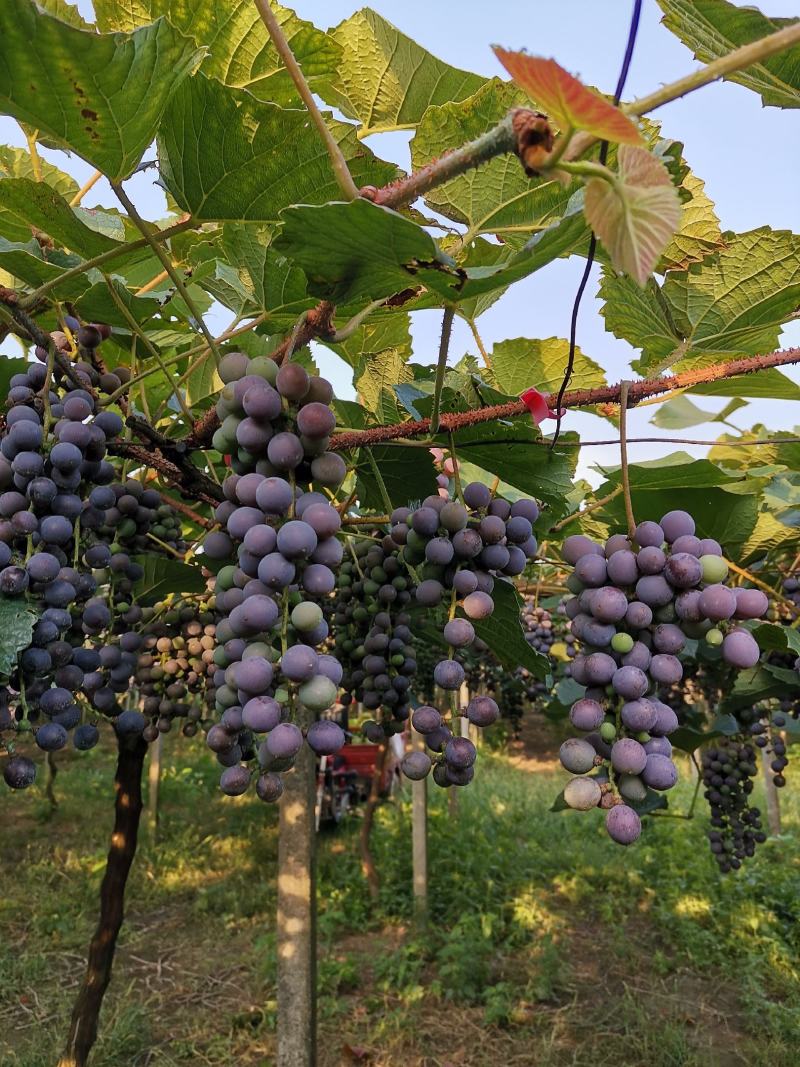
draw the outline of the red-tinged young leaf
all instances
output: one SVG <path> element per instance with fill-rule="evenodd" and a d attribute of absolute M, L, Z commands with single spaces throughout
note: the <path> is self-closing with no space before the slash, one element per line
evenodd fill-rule
<path fill-rule="evenodd" d="M 642 137 L 635 123 L 618 108 L 572 76 L 554 60 L 506 50 L 496 46 L 492 49 L 515 83 L 526 92 L 541 110 L 563 131 L 569 128 L 586 131 L 599 138 L 616 143 L 637 145 L 642 143 Z"/>
<path fill-rule="evenodd" d="M 585 214 L 597 237 L 608 251 L 615 269 L 628 273 L 640 286 L 644 285 L 678 226 L 680 219 L 680 203 L 678 194 L 664 165 L 645 149 L 624 145 L 619 148 L 617 181 L 613 185 L 602 179 L 591 179 L 585 187 Z"/>

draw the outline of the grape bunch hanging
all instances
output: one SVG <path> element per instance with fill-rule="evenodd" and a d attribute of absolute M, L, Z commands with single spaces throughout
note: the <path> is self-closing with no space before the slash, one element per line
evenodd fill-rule
<path fill-rule="evenodd" d="M 341 663 L 321 649 L 330 634 L 323 608 L 334 589 L 343 551 L 338 535 L 341 516 L 320 492 L 304 490 L 309 483 L 337 486 L 346 473 L 341 457 L 325 450 L 336 420 L 329 406 L 333 391 L 326 380 L 310 376 L 299 364 L 287 363 L 278 370 L 272 360 L 249 360 L 243 353 L 228 353 L 219 369 L 226 387 L 217 406 L 223 421 L 214 444 L 226 452 L 231 448 L 233 473 L 223 483 L 225 498 L 214 514 L 225 529 L 209 533 L 203 545 L 209 558 L 225 562 L 216 578 L 216 606 L 221 616 L 216 628 L 215 706 L 219 721 L 208 730 L 207 743 L 223 767 L 220 788 L 230 796 L 247 791 L 256 765 L 256 792 L 263 801 L 277 801 L 283 790 L 280 772 L 291 768 L 306 740 L 314 753 L 331 755 L 344 744 L 344 732 L 331 718 L 322 718 L 301 729 L 294 720 L 303 708 L 307 716 L 323 716 L 334 703 L 342 676 Z"/>
<path fill-rule="evenodd" d="M 454 733 L 458 692 L 467 675 L 459 656 L 476 641 L 474 622 L 488 619 L 495 609 L 492 594 L 496 581 L 520 575 L 538 552 L 532 528 L 540 512 L 535 501 L 522 499 L 513 504 L 493 496 L 488 487 L 475 481 L 464 488 L 463 503 L 432 494 L 418 508 L 396 508 L 391 517 L 391 537 L 402 549 L 402 559 L 413 572 L 417 567 L 420 580 L 415 589 L 415 601 L 423 610 L 444 608 L 447 618 L 442 634 L 449 653 L 434 666 L 433 682 L 450 695 L 450 707 L 443 713 L 432 705 L 422 705 L 412 713 L 412 723 L 436 758 L 423 751 L 409 753 L 402 762 L 402 769 L 408 777 L 419 781 L 433 771 L 433 780 L 442 787 L 465 786 L 473 779 L 476 748 L 472 741 Z M 496 702 L 486 695 L 473 696 L 463 713 L 477 727 L 489 726 L 500 714 Z"/>
<path fill-rule="evenodd" d="M 725 585 L 729 567 L 716 540 L 696 538 L 694 519 L 683 510 L 668 512 L 659 523 L 645 520 L 636 527 L 634 540 L 617 533 L 601 545 L 580 534 L 567 538 L 563 547 L 564 559 L 575 567 L 567 583 L 574 596 L 565 604 L 573 632 L 583 647 L 572 663 L 572 676 L 586 691 L 570 710 L 570 723 L 585 735 L 566 740 L 559 751 L 563 767 L 576 775 L 563 790 L 566 804 L 576 810 L 606 809 L 606 829 L 614 841 L 627 846 L 639 837 L 642 823 L 635 807 L 647 800 L 649 790 L 667 791 L 678 781 L 669 736 L 680 724 L 676 711 L 657 697 L 658 686 L 678 686 L 684 673 L 679 655 L 690 637 L 720 648 L 723 660 L 738 670 L 753 667 L 759 661 L 760 649 L 750 631 L 738 623 L 763 617 L 769 607 L 767 597 L 761 590 Z"/>
<path fill-rule="evenodd" d="M 127 692 L 136 663 L 137 634 L 130 632 L 115 642 L 111 637 L 115 620 L 112 592 L 115 584 L 129 592 L 145 572 L 114 539 L 118 521 L 112 510 L 122 496 L 112 488 L 117 472 L 107 457 L 110 446 L 124 429 L 120 415 L 110 409 L 111 396 L 129 376 L 126 368 L 102 372 L 94 366 L 95 351 L 110 332 L 109 327 L 68 322 L 86 359 L 66 362 L 43 348 L 36 348 L 37 360 L 11 378 L 0 442 L 0 600 L 9 626 L 30 626 L 30 638 L 7 673 L 0 708 L 0 729 L 6 749 L 13 753 L 15 734 L 33 732 L 38 748 L 52 752 L 65 746 L 71 731 L 76 748 L 89 749 L 97 740 L 96 713 L 108 714 L 121 734 L 137 729 L 137 713 L 123 709 L 119 697 Z M 159 495 L 134 482 L 136 499 L 135 529 L 143 536 L 162 503 Z M 12 754 L 4 768 L 5 781 L 13 788 L 26 788 L 35 779 L 35 764 L 26 756 Z M 139 618 L 128 602 L 121 616 L 123 628 Z M 62 349 L 71 347 L 65 334 L 55 333 L 52 338 Z"/>

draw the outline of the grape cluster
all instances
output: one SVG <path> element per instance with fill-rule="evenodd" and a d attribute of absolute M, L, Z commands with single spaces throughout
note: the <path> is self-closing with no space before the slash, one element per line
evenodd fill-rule
<path fill-rule="evenodd" d="M 711 816 L 711 828 L 708 833 L 711 850 L 723 873 L 740 868 L 743 860 L 754 855 L 756 845 L 766 841 L 766 835 L 761 828 L 760 809 L 750 806 L 748 799 L 753 791 L 757 767 L 756 753 L 749 743 L 727 738 L 715 742 L 714 746 L 705 750 L 702 755 L 702 777 L 705 790 L 704 795 L 710 806 Z"/>
<path fill-rule="evenodd" d="M 224 768 L 220 788 L 230 796 L 246 792 L 252 775 L 247 763 L 257 758 L 262 771 L 255 788 L 264 801 L 278 800 L 283 787 L 278 773 L 291 767 L 303 744 L 304 733 L 292 719 L 296 709 L 309 716 L 324 715 L 334 702 L 342 675 L 341 663 L 320 649 L 330 634 L 322 606 L 334 590 L 343 548 L 338 536 L 341 517 L 321 493 L 301 488 L 309 476 L 322 485 L 340 481 L 345 469 L 340 458 L 323 450 L 335 420 L 327 404 L 332 392 L 324 379 L 310 378 L 301 365 L 286 363 L 274 378 L 275 389 L 267 379 L 273 372 L 236 352 L 223 358 L 222 377 L 236 384 L 222 393 L 224 406 L 240 406 L 247 418 L 227 414 L 221 430 L 236 437 L 233 425 L 249 427 L 237 436 L 239 450 L 233 468 L 246 469 L 261 449 L 247 433 L 256 424 L 268 446 L 268 455 L 255 460 L 256 469 L 230 475 L 222 485 L 226 499 L 215 514 L 227 529 L 209 534 L 203 545 L 210 559 L 232 558 L 236 544 L 236 562 L 224 566 L 217 575 L 216 605 L 221 615 L 216 631 L 215 707 L 220 720 L 209 729 L 206 741 Z M 316 754 L 334 754 L 344 742 L 343 730 L 328 717 L 308 724 L 305 739 Z M 319 452 L 307 467 L 308 450 Z M 227 448 L 230 437 L 216 445 Z"/>
<path fill-rule="evenodd" d="M 346 473 L 345 463 L 338 454 L 326 451 L 336 418 L 330 406 L 333 394 L 329 381 L 317 376 L 310 376 L 298 363 L 286 362 L 279 368 L 269 356 L 250 359 L 242 352 L 230 352 L 223 357 L 219 370 L 224 386 L 216 405 L 221 424 L 214 434 L 213 447 L 229 456 L 232 470 L 241 475 L 253 472 L 266 476 L 288 477 L 291 472 L 298 483 L 312 482 L 319 487 L 338 488 Z"/>
<path fill-rule="evenodd" d="M 579 777 L 570 782 L 563 793 L 568 806 L 585 811 L 599 805 L 607 810 L 606 827 L 613 840 L 628 845 L 638 838 L 642 826 L 635 807 L 647 798 L 648 790 L 670 790 L 678 778 L 668 737 L 678 726 L 677 713 L 656 695 L 659 686 L 677 686 L 684 673 L 679 656 L 687 638 L 702 639 L 721 650 L 722 659 L 737 670 L 752 667 L 759 661 L 759 648 L 751 633 L 734 622 L 760 618 L 768 608 L 767 597 L 760 590 L 725 586 L 728 569 L 717 541 L 696 538 L 693 518 L 680 510 L 668 512 L 659 523 L 647 521 L 637 525 L 633 544 L 625 535 L 615 534 L 603 546 L 579 534 L 566 539 L 562 554 L 575 568 L 567 583 L 574 596 L 565 606 L 573 632 L 584 648 L 572 663 L 572 677 L 587 689 L 584 696 L 573 704 L 570 713 L 571 724 L 588 736 L 566 740 L 561 749 L 561 763 Z M 584 776 L 595 767 L 602 768 L 608 784 Z"/>
<path fill-rule="evenodd" d="M 789 600 L 800 610 L 800 581 L 795 575 L 791 575 L 782 580 L 782 591 L 785 597 Z"/>
<path fill-rule="evenodd" d="M 141 698 L 141 710 L 147 721 L 142 734 L 149 743 L 170 730 L 175 719 L 186 718 L 182 731 L 185 737 L 195 736 L 200 721 L 208 717 L 214 702 L 213 676 L 217 668 L 215 654 L 221 659 L 216 643 L 216 617 L 213 597 L 203 597 L 199 601 L 186 598 L 173 602 L 166 602 L 144 609 L 140 650 L 137 662 L 134 683 Z"/>
<path fill-rule="evenodd" d="M 334 633 L 334 654 L 343 666 L 341 703 L 347 707 L 354 699 L 377 715 L 363 725 L 362 732 L 367 739 L 375 743 L 403 730 L 410 713 L 409 698 L 417 664 L 407 608 L 412 598 L 413 580 L 402 562 L 398 545 L 390 536 L 376 531 L 369 539 L 348 539 L 349 558 L 345 557 L 339 569 L 332 618 Z"/>
<path fill-rule="evenodd" d="M 493 496 L 488 487 L 475 481 L 463 489 L 464 504 L 437 495 L 426 498 L 418 509 L 396 508 L 391 517 L 391 539 L 402 548 L 402 559 L 411 569 L 419 568 L 419 581 L 415 589 L 416 604 L 427 610 L 445 607 L 447 620 L 442 631 L 450 653 L 438 661 L 432 674 L 435 685 L 451 694 L 449 726 L 439 710 L 428 704 L 414 710 L 411 723 L 424 737 L 428 749 L 439 756 L 435 764 L 426 752 L 409 753 L 401 767 L 408 777 L 422 779 L 433 769 L 434 781 L 441 786 L 466 785 L 473 778 L 476 748 L 469 739 L 454 735 L 451 728 L 457 713 L 457 695 L 467 675 L 461 659 L 462 651 L 473 645 L 476 635 L 473 622 L 489 618 L 494 610 L 492 595 L 495 580 L 521 574 L 538 549 L 532 526 L 540 512 L 534 500 L 519 500 L 513 504 Z M 472 697 L 464 712 L 475 726 L 484 727 L 495 721 L 500 713 L 495 701 L 486 696 Z"/>

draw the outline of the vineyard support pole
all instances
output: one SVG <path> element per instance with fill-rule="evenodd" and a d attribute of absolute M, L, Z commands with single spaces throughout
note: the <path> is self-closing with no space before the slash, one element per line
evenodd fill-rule
<path fill-rule="evenodd" d="M 148 808 L 147 812 L 148 826 L 153 842 L 157 841 L 159 828 L 159 797 L 162 767 L 164 736 L 160 731 L 157 738 L 149 747 L 148 788 Z"/>
<path fill-rule="evenodd" d="M 768 829 L 770 836 L 778 836 L 781 832 L 781 822 L 779 792 L 773 781 L 773 772 L 769 765 L 770 761 L 766 748 L 762 748 L 761 752 L 763 776 L 766 799 Z"/>
<path fill-rule="evenodd" d="M 428 844 L 427 821 L 428 777 L 421 780 L 413 780 L 411 785 L 412 799 L 412 878 L 415 920 L 420 927 L 427 925 L 428 911 Z M 424 750 L 424 743 L 421 735 L 411 729 L 412 750 Z"/>
<path fill-rule="evenodd" d="M 316 921 L 317 912 L 315 856 L 316 848 L 315 807 L 316 793 L 316 762 L 314 754 L 308 745 L 303 745 L 292 772 L 285 776 L 283 796 L 280 803 L 277 892 L 277 1067 L 316 1067 L 316 1026 L 317 1022 L 316 981 L 317 960 Z M 301 727 L 311 724 L 297 717 Z"/>

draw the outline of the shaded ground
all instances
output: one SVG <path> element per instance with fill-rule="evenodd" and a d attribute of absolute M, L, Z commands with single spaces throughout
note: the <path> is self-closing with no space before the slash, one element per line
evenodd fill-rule
<path fill-rule="evenodd" d="M 342 831 L 322 836 L 320 860 L 320 1062 L 323 1067 L 494 1067 L 498 1065 L 669 1067 L 782 1067 L 797 1063 L 800 854 L 796 841 L 797 803 L 784 793 L 784 836 L 765 845 L 748 870 L 723 883 L 706 851 L 701 820 L 653 819 L 636 847 L 624 851 L 608 842 L 595 816 L 547 812 L 563 781 L 553 759 L 559 737 L 532 719 L 508 757 L 483 757 L 475 783 L 461 794 L 455 819 L 437 790 L 430 807 L 431 921 L 425 933 L 411 922 L 409 813 L 407 799 L 381 807 L 375 826 L 375 854 L 383 879 L 379 903 L 370 903 L 356 861 L 357 815 Z M 93 1067 L 268 1067 L 274 1046 L 273 880 L 276 848 L 274 811 L 248 798 L 225 800 L 215 790 L 216 771 L 199 745 L 168 743 L 160 843 L 144 840 L 134 868 L 123 934 Z M 110 824 L 111 760 L 97 752 L 71 758 L 56 783 L 62 806 L 49 820 L 43 793 L 0 794 L 0 1064 L 16 1067 L 53 1067 L 90 935 Z M 687 805 L 692 784 L 685 782 L 676 807 Z"/>

